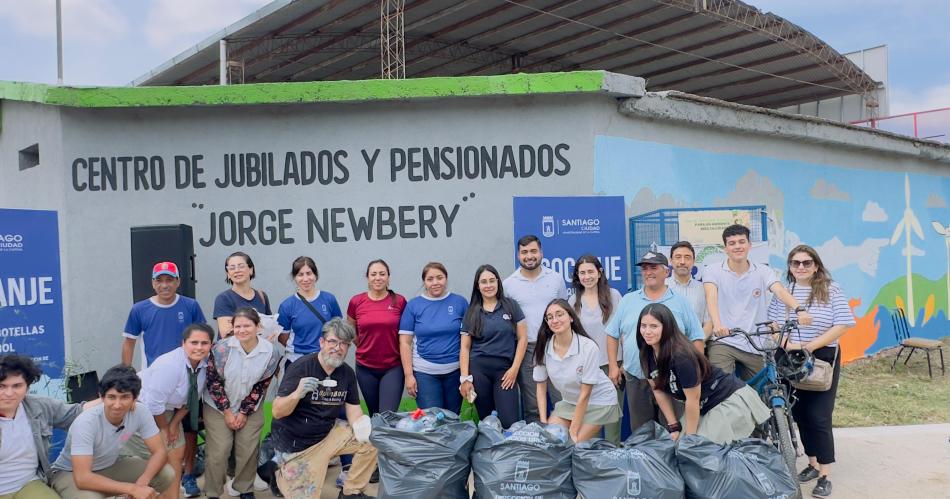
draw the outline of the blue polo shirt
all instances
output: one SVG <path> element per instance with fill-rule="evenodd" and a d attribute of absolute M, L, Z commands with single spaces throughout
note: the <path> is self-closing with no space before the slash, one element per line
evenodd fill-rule
<path fill-rule="evenodd" d="M 471 358 L 476 358 L 480 356 L 504 358 L 510 361 L 514 359 L 517 342 L 517 325 L 526 319 L 518 304 L 514 300 L 508 299 L 510 313 L 505 311 L 501 303 L 497 304 L 494 310 L 490 312 L 480 307 L 479 311 L 481 322 L 477 338 L 471 335 L 473 324 L 468 321 L 463 321 L 461 334 L 471 336 Z"/>
<path fill-rule="evenodd" d="M 433 375 L 443 374 L 458 369 L 459 364 L 461 323 L 468 306 L 467 301 L 460 295 L 453 293 L 447 293 L 439 298 L 432 298 L 422 295 L 410 300 L 403 312 L 399 327 L 399 335 L 414 335 L 413 366 L 414 370 Z"/>
<path fill-rule="evenodd" d="M 295 293 L 283 301 L 280 305 L 278 311 L 278 324 L 286 331 L 293 332 L 292 341 L 288 346 L 292 347 L 294 359 L 306 354 L 317 352 L 320 350 L 319 342 L 324 324 Z M 341 317 L 342 313 L 336 298 L 333 294 L 321 290 L 310 303 L 327 321 L 335 317 Z"/>
<path fill-rule="evenodd" d="M 637 327 L 640 314 L 647 305 L 654 303 L 662 303 L 670 309 L 681 331 L 692 341 L 705 339 L 704 331 L 689 302 L 682 296 L 675 293 L 668 287 L 666 291 L 660 299 L 654 301 L 647 298 L 643 288 L 629 293 L 622 298 L 618 307 L 606 326 L 606 332 L 609 336 L 620 340 L 623 350 L 623 367 L 630 374 L 639 378 L 644 379 L 640 361 L 640 353 L 636 339 Z"/>
<path fill-rule="evenodd" d="M 182 342 L 182 333 L 187 326 L 193 323 L 205 323 L 206 319 L 198 303 L 192 298 L 176 294 L 176 300 L 170 305 L 161 305 L 156 303 L 150 298 L 135 303 L 130 311 L 123 333 L 126 338 L 136 339 L 142 335 L 145 362 L 145 366 L 151 365 L 158 357 L 181 346 Z"/>

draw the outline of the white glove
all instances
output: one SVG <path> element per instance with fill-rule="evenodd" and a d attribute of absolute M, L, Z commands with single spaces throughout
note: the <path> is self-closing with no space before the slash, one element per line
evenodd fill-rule
<path fill-rule="evenodd" d="M 298 399 L 304 398 L 308 392 L 312 392 L 320 385 L 320 381 L 316 378 L 312 377 L 305 377 L 301 378 L 295 391 L 295 394 Z"/>
<path fill-rule="evenodd" d="M 371 431 L 371 421 L 369 417 L 365 415 L 363 415 L 352 424 L 353 433 L 356 440 L 361 443 L 365 443 L 369 442 L 369 438 Z"/>

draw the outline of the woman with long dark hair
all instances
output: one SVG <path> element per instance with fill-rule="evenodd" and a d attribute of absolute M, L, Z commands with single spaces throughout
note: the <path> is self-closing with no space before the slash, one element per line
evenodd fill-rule
<path fill-rule="evenodd" d="M 802 483 L 818 479 L 812 495 L 826 496 L 831 494 L 832 486 L 829 478 L 831 466 L 835 461 L 835 450 L 832 429 L 832 416 L 840 373 L 841 359 L 838 340 L 855 321 L 844 292 L 832 279 L 815 249 L 806 245 L 798 245 L 788 253 L 786 279 L 789 293 L 802 305 L 813 318 L 812 324 L 799 327 L 798 333 L 793 333 L 785 347 L 786 350 L 803 349 L 809 351 L 817 358 L 834 365 L 831 387 L 825 391 L 793 390 L 798 400 L 792 409 L 809 463 L 807 467 L 799 473 L 798 478 Z M 795 317 L 795 311 L 791 311 L 781 302 L 773 298 L 769 308 L 769 319 L 778 323 L 784 323 L 789 316 Z"/>
<path fill-rule="evenodd" d="M 447 280 L 447 271 L 444 265 L 438 262 L 430 262 L 424 266 L 422 273 L 424 293 L 408 302 L 400 321 L 400 353 L 405 379 L 405 386 L 409 395 L 416 398 L 417 406 L 423 409 L 435 407 L 443 408 L 456 413 L 460 411 L 462 399 L 458 387 L 460 371 L 459 367 L 460 333 L 462 320 L 468 306 L 467 301 L 459 295 L 448 291 Z"/>
<path fill-rule="evenodd" d="M 497 270 L 492 265 L 482 265 L 476 270 L 468 309 L 463 320 L 461 333 L 460 368 L 460 393 L 467 398 L 474 388 L 476 395 L 474 403 L 480 419 L 487 417 L 494 410 L 498 412 L 498 416 L 503 426 L 508 427 L 519 419 L 520 394 L 517 386 L 518 374 L 527 346 L 527 328 L 524 315 L 518 304 L 505 296 L 502 281 Z"/>
<path fill-rule="evenodd" d="M 404 378 L 400 363 L 398 332 L 400 319 L 407 302 L 405 298 L 390 289 L 390 268 L 383 259 L 375 259 L 367 265 L 366 274 L 368 291 L 352 296 L 347 309 L 347 321 L 356 329 L 356 374 L 358 385 L 371 415 L 379 412 L 398 410 L 403 390 Z"/>
<path fill-rule="evenodd" d="M 670 309 L 662 304 L 650 304 L 643 309 L 639 317 L 636 340 L 640 350 L 641 367 L 648 377 L 656 401 L 667 421 L 667 429 L 675 441 L 682 434 L 699 434 L 713 441 L 724 443 L 749 436 L 758 424 L 768 419 L 770 413 L 755 391 L 734 375 L 711 365 L 680 330 Z M 682 421 L 676 421 L 672 399 L 686 403 Z"/>
<path fill-rule="evenodd" d="M 598 345 L 589 337 L 573 308 L 565 299 L 556 299 L 551 301 L 545 309 L 544 320 L 539 330 L 535 353 L 535 365 L 533 378 L 537 385 L 537 401 L 547 401 L 547 384 L 549 380 L 562 396 L 562 400 L 555 404 L 553 413 L 548 416 L 546 403 L 538 403 L 541 423 L 552 423 L 566 427 L 572 440 L 578 442 L 589 440 L 599 434 L 602 426 L 619 421 L 621 414 L 613 384 L 600 368 Z"/>
<path fill-rule="evenodd" d="M 586 332 L 597 343 L 599 350 L 599 363 L 605 374 L 609 374 L 606 325 L 616 309 L 621 299 L 620 293 L 609 285 L 601 263 L 596 257 L 586 253 L 577 259 L 572 275 L 573 294 L 569 299 Z M 620 420 L 604 426 L 605 439 L 619 444 L 621 435 Z M 618 404 L 623 402 L 622 384 L 617 386 Z"/>
<path fill-rule="evenodd" d="M 341 317 L 342 313 L 335 295 L 318 288 L 319 272 L 313 259 L 302 255 L 292 262 L 291 276 L 296 286 L 295 293 L 284 300 L 278 308 L 278 323 L 286 332 L 280 335 L 280 341 L 288 347 L 285 356 L 290 362 L 306 354 L 319 352 L 323 325 L 334 317 Z"/>

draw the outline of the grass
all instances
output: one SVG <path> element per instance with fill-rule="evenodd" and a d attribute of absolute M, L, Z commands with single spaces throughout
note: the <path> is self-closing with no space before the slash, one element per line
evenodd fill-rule
<path fill-rule="evenodd" d="M 931 360 L 934 371 L 933 380 L 928 376 L 926 354 L 918 349 L 905 367 L 903 363 L 908 351 L 905 351 L 893 372 L 891 366 L 900 348 L 892 348 L 865 359 L 854 361 L 843 367 L 838 389 L 833 426 L 838 427 L 851 427 L 940 423 L 950 423 L 950 375 L 943 375 L 940 370 L 939 352 L 931 352 Z M 945 364 L 950 362 L 950 337 L 943 337 Z"/>

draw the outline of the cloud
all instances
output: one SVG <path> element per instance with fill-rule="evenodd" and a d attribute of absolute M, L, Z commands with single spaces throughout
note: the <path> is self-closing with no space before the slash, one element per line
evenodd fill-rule
<path fill-rule="evenodd" d="M 121 13 L 121 9 L 114 0 L 64 0 L 62 17 L 64 44 L 64 51 L 68 56 L 70 47 L 77 45 L 94 44 L 104 44 L 116 41 L 128 32 L 129 22 Z M 33 37 L 47 39 L 55 39 L 55 9 L 53 1 L 23 1 L 21 2 L 0 2 L 0 18 L 16 32 Z"/>
<path fill-rule="evenodd" d="M 679 201 L 670 194 L 665 192 L 657 197 L 649 187 L 643 187 L 637 192 L 632 200 L 627 206 L 627 217 L 640 215 L 652 211 L 660 209 L 677 208 L 687 207 L 686 203 Z"/>
<path fill-rule="evenodd" d="M 884 209 L 876 202 L 868 200 L 862 214 L 862 220 L 866 222 L 885 222 L 888 220 L 888 216 Z"/>
<path fill-rule="evenodd" d="M 145 37 L 151 47 L 161 50 L 182 50 L 197 44 L 203 39 L 250 14 L 255 10 L 270 2 L 270 0 L 153 0 L 145 16 Z"/>
<path fill-rule="evenodd" d="M 811 189 L 810 193 L 813 198 L 818 199 L 841 201 L 850 201 L 850 196 L 848 193 L 841 190 L 835 185 L 826 181 L 822 178 L 819 178 Z"/>
<path fill-rule="evenodd" d="M 900 88 L 892 87 L 889 92 L 890 105 L 889 110 L 890 115 L 894 115 L 945 108 L 950 100 L 950 84 L 937 85 L 915 92 L 906 91 Z M 943 142 L 950 142 L 950 110 L 917 115 L 917 136 Z M 885 130 L 912 136 L 914 135 L 914 122 L 911 116 L 882 120 L 878 122 L 879 128 Z"/>
<path fill-rule="evenodd" d="M 881 248 L 889 245 L 889 240 L 882 238 L 873 238 L 865 239 L 859 246 L 846 246 L 838 237 L 834 237 L 828 241 L 815 248 L 820 255 L 825 266 L 832 271 L 852 265 L 857 265 L 859 270 L 872 277 L 876 275 Z"/>
<path fill-rule="evenodd" d="M 752 205 L 765 204 L 770 212 L 774 210 L 780 214 L 784 212 L 784 193 L 767 177 L 759 175 L 755 170 L 750 170 L 737 181 L 735 190 L 727 196 L 716 200 L 716 205 L 721 206 Z"/>
<path fill-rule="evenodd" d="M 948 206 L 946 202 L 943 197 L 936 193 L 931 193 L 928 197 L 925 204 L 926 208 L 945 208 Z"/>

